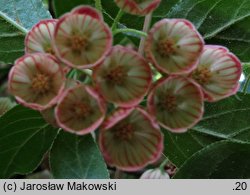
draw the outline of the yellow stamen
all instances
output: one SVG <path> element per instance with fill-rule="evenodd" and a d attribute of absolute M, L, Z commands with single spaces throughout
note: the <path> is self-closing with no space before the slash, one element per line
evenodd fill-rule
<path fill-rule="evenodd" d="M 78 52 L 85 51 L 88 45 L 88 38 L 86 36 L 80 35 L 72 35 L 70 41 L 70 43 L 72 50 Z"/>
<path fill-rule="evenodd" d="M 51 55 L 55 55 L 55 53 L 53 49 L 51 49 L 53 48 L 49 46 L 45 48 L 45 52 L 51 54 Z"/>
<path fill-rule="evenodd" d="M 41 94 L 47 93 L 50 89 L 51 85 L 50 87 L 50 80 L 48 76 L 44 74 L 40 73 L 39 73 L 37 74 L 36 74 L 32 80 L 31 87 L 32 88 L 34 92 Z"/>
<path fill-rule="evenodd" d="M 172 54 L 175 53 L 176 49 L 175 42 L 173 40 L 169 39 L 167 40 L 163 40 L 158 42 L 157 47 L 157 52 L 163 57 L 167 57 Z"/>
<path fill-rule="evenodd" d="M 198 82 L 199 84 L 204 85 L 208 84 L 209 83 L 212 76 L 212 74 L 210 70 L 206 67 L 202 67 L 204 66 L 197 68 L 192 74 L 192 78 Z"/>

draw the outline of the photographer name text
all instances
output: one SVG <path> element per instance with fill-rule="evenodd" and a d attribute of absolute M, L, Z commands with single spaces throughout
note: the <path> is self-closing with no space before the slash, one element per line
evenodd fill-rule
<path fill-rule="evenodd" d="M 5 192 L 10 191 L 59 191 L 65 191 L 63 190 L 72 191 L 115 191 L 117 190 L 117 186 L 116 182 L 112 182 L 111 181 L 107 182 L 100 183 L 82 182 L 75 182 L 55 183 L 51 182 L 43 183 L 33 183 L 26 182 L 18 183 L 18 186 L 16 182 L 6 183 L 6 181 L 3 187 Z"/>

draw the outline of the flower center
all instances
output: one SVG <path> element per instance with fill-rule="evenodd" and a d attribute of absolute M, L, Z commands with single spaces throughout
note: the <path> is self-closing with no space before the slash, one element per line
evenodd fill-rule
<path fill-rule="evenodd" d="M 177 107 L 177 103 L 176 98 L 174 95 L 168 95 L 163 99 L 162 103 L 162 107 L 168 111 L 169 112 L 173 112 L 175 111 Z"/>
<path fill-rule="evenodd" d="M 80 52 L 86 50 L 86 49 L 88 45 L 88 40 L 86 36 L 78 35 L 72 35 L 70 42 L 71 43 L 71 47 L 73 51 Z"/>
<path fill-rule="evenodd" d="M 192 78 L 198 82 L 199 84 L 204 85 L 208 84 L 209 83 L 212 76 L 212 74 L 210 70 L 206 67 L 202 67 L 197 69 L 192 73 Z"/>
<path fill-rule="evenodd" d="M 77 118 L 85 118 L 89 116 L 91 112 L 91 109 L 89 105 L 81 102 L 82 103 L 79 103 L 75 104 L 73 110 Z"/>
<path fill-rule="evenodd" d="M 167 40 L 163 40 L 158 42 L 157 48 L 157 52 L 161 55 L 159 56 L 166 57 L 167 57 L 172 54 L 175 53 L 175 44 L 173 40 L 169 40 L 169 39 Z"/>
<path fill-rule="evenodd" d="M 47 93 L 50 89 L 50 80 L 48 76 L 44 74 L 40 73 L 39 73 L 37 74 L 36 74 L 32 80 L 31 86 L 34 91 L 40 94 L 42 94 Z"/>
<path fill-rule="evenodd" d="M 121 128 L 116 128 L 115 133 L 115 137 L 121 140 L 126 141 L 131 139 L 134 133 L 134 129 L 132 125 L 131 124 L 127 124 L 120 127 Z"/>
<path fill-rule="evenodd" d="M 115 84 L 122 85 L 125 79 L 126 75 L 126 73 L 123 67 L 121 66 L 119 66 L 111 70 L 110 71 L 106 76 L 107 79 L 111 82 Z"/>
<path fill-rule="evenodd" d="M 55 53 L 53 49 L 49 46 L 45 48 L 45 52 L 51 54 L 51 55 L 55 55 Z"/>

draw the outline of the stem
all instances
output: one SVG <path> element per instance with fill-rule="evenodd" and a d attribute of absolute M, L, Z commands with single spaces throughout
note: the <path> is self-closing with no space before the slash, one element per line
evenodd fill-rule
<path fill-rule="evenodd" d="M 242 99 L 237 95 L 239 94 L 235 94 L 234 96 L 238 101 L 242 101 Z"/>
<path fill-rule="evenodd" d="M 52 18 L 56 18 L 56 17 L 54 9 L 53 0 L 48 0 L 48 7 L 50 14 L 51 12 Z"/>
<path fill-rule="evenodd" d="M 121 179 L 122 173 L 122 171 L 118 169 L 116 169 L 114 177 L 114 179 Z"/>
<path fill-rule="evenodd" d="M 95 5 L 96 9 L 100 11 L 101 13 L 102 11 L 102 5 L 101 0 L 95 0 Z"/>
<path fill-rule="evenodd" d="M 143 32 L 146 33 L 148 32 L 151 22 L 152 18 L 152 14 L 150 14 L 152 13 L 148 14 L 145 18 L 143 29 Z M 142 55 L 144 54 L 145 39 L 146 38 L 142 37 L 140 43 L 138 52 Z"/>
<path fill-rule="evenodd" d="M 137 30 L 128 28 L 123 28 L 125 29 L 116 29 L 113 34 L 115 35 L 121 33 L 132 33 L 140 36 L 141 37 L 147 37 L 147 33 Z"/>
<path fill-rule="evenodd" d="M 161 164 L 159 168 L 161 171 L 165 171 L 164 170 L 165 165 L 170 161 L 167 159 L 165 159 Z"/>
<path fill-rule="evenodd" d="M 28 30 L 23 27 L 9 17 L 5 14 L 2 12 L 0 12 L 0 17 L 1 17 L 16 28 L 25 34 L 29 33 L 28 32 Z"/>
<path fill-rule="evenodd" d="M 243 93 L 246 94 L 247 92 L 248 87 L 250 83 L 250 74 L 247 78 L 243 88 Z"/>
<path fill-rule="evenodd" d="M 111 28 L 113 32 L 114 31 L 115 31 L 117 27 L 117 25 L 122 17 L 124 13 L 122 10 L 123 9 L 120 9 L 116 16 L 116 18 L 115 18 Z"/>

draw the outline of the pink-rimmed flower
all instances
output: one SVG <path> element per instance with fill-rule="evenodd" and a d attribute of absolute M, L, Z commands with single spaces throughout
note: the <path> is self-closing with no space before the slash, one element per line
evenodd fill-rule
<path fill-rule="evenodd" d="M 95 17 L 88 13 L 84 14 L 89 7 L 87 7 L 84 12 L 79 11 L 80 8 L 76 9 L 60 18 L 56 25 L 54 36 L 54 45 L 56 54 L 60 60 L 70 67 L 77 68 L 90 68 L 96 65 L 102 61 L 109 52 L 112 46 L 112 34 L 108 26 L 104 23 L 102 19 L 98 19 Z M 91 12 L 94 10 L 91 8 Z"/>
<path fill-rule="evenodd" d="M 57 102 L 58 98 L 64 89 L 65 77 L 64 73 L 58 62 L 52 55 L 48 54 L 38 53 L 32 54 L 27 54 L 16 61 L 9 74 L 9 91 L 16 97 L 17 101 L 26 106 L 36 110 L 44 110 L 52 106 Z"/>
<path fill-rule="evenodd" d="M 188 73 L 192 71 L 196 66 L 197 59 L 201 54 L 204 46 L 204 42 L 200 35 L 193 25 L 188 21 L 184 19 L 163 19 L 155 24 L 150 31 L 145 44 L 145 51 L 146 55 L 150 61 L 154 64 L 157 69 L 165 73 L 170 74 L 179 74 Z"/>
<path fill-rule="evenodd" d="M 158 168 L 154 169 L 150 169 L 146 171 L 141 175 L 140 179 L 170 179 L 170 177 L 166 171 L 159 169 L 161 168 Z"/>
<path fill-rule="evenodd" d="M 56 115 L 56 120 L 60 127 L 67 131 L 81 135 L 89 133 L 97 129 L 102 122 L 105 116 L 106 110 L 106 106 L 102 99 L 96 91 L 90 87 L 81 84 L 70 88 L 64 92 L 59 101 L 55 111 Z"/>
<path fill-rule="evenodd" d="M 195 83 L 192 79 L 176 76 L 171 76 L 165 79 L 159 80 L 151 92 L 148 97 L 148 108 L 149 112 L 152 116 L 156 118 L 157 122 L 163 127 L 173 132 L 184 132 L 188 129 L 192 127 L 202 118 L 203 114 L 204 107 L 203 102 L 203 95 L 202 90 L 199 85 Z"/>
<path fill-rule="evenodd" d="M 56 23 L 57 23 L 57 20 L 53 19 L 46 19 L 48 20 L 43 20 L 38 23 L 34 26 L 32 28 L 28 33 L 25 38 L 25 53 L 29 54 L 36 53 L 47 53 L 52 55 L 55 56 L 55 53 L 52 42 L 54 32 Z M 61 63 L 60 64 L 60 65 L 66 73 L 70 70 L 69 69 L 65 64 Z"/>
<path fill-rule="evenodd" d="M 143 109 L 139 108 L 121 108 L 113 113 L 104 123 L 100 131 L 99 138 L 99 144 L 105 159 L 110 166 L 114 166 L 120 170 L 129 171 L 135 171 L 141 169 L 150 163 L 152 163 L 158 160 L 162 153 L 163 147 L 163 136 L 157 124 L 153 122 L 151 118 Z"/>
<path fill-rule="evenodd" d="M 158 7 L 161 2 L 161 0 L 115 0 L 115 2 L 117 5 L 119 7 L 125 12 L 135 15 L 146 15 L 152 12 Z"/>
<path fill-rule="evenodd" d="M 196 82 L 200 84 L 204 92 L 206 100 L 212 102 L 217 101 L 232 95 L 238 91 L 239 85 L 239 80 L 242 73 L 242 68 L 240 60 L 233 54 L 228 51 L 227 48 L 220 46 L 206 45 L 202 54 L 199 60 L 197 68 L 192 72 L 191 76 Z"/>
<path fill-rule="evenodd" d="M 120 46 L 114 46 L 109 55 L 105 59 L 99 66 L 95 67 L 93 74 L 93 78 L 99 91 L 104 97 L 108 101 L 116 104 L 122 107 L 131 107 L 139 104 L 147 92 L 151 84 L 152 76 L 150 67 L 143 57 L 142 57 L 136 52 L 130 49 Z"/>
<path fill-rule="evenodd" d="M 54 33 L 55 27 L 57 20 L 53 19 L 46 19 L 48 20 L 43 20 L 36 24 L 28 33 L 25 39 L 25 52 L 28 53 L 34 53 L 38 52 L 45 53 L 49 53 L 53 55 L 55 54 L 52 44 L 52 38 Z"/>

